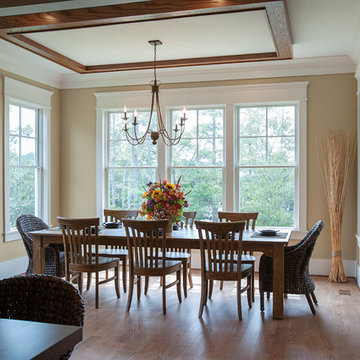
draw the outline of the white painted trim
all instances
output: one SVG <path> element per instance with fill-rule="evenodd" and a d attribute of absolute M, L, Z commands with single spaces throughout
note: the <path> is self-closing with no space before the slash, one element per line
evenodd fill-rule
<path fill-rule="evenodd" d="M 283 77 L 297 76 L 354 73 L 356 69 L 355 64 L 349 56 L 334 56 L 330 57 L 322 57 L 272 61 L 266 62 L 257 62 L 237 64 L 216 65 L 176 68 L 170 69 L 158 69 L 158 77 L 163 84 L 191 82 L 231 80 Z M 147 85 L 153 77 L 153 70 L 139 70 L 135 71 L 114 72 L 99 74 L 64 74 L 61 78 L 60 89 L 86 88 L 95 87 L 139 85 Z"/>
<path fill-rule="evenodd" d="M 358 286 L 360 287 L 360 266 L 358 265 L 356 269 L 356 278 Z"/>
<path fill-rule="evenodd" d="M 0 262 L 0 279 L 8 278 L 14 276 L 27 272 L 26 271 L 28 263 L 28 257 L 26 256 L 7 261 L 3 262 Z"/>

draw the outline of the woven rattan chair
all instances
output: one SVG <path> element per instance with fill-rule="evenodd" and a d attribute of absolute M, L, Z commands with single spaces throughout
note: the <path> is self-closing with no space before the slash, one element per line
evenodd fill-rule
<path fill-rule="evenodd" d="M 85 309 L 83 300 L 78 290 L 68 282 L 57 277 L 44 275 L 37 275 L 33 274 L 9 278 L 0 281 L 0 318 L 34 321 L 77 326 L 83 326 L 84 321 Z M 70 358 L 73 349 L 71 348 L 59 358 L 63 360 Z M 19 339 L 19 346 L 21 346 L 21 339 Z"/>
<path fill-rule="evenodd" d="M 318 221 L 314 227 L 308 232 L 304 239 L 294 246 L 285 247 L 284 262 L 284 294 L 304 294 L 306 297 L 312 312 L 315 316 L 316 312 L 312 300 L 317 304 L 317 300 L 314 293 L 315 286 L 309 274 L 309 262 L 317 239 L 324 225 L 323 221 Z M 260 259 L 259 274 L 260 302 L 261 311 L 264 311 L 264 291 L 269 293 L 273 291 L 273 263 L 272 258 L 265 255 L 262 255 Z"/>
<path fill-rule="evenodd" d="M 33 274 L 33 239 L 29 232 L 34 231 L 41 230 L 50 228 L 49 226 L 39 218 L 33 215 L 22 215 L 17 218 L 16 223 L 17 229 L 21 236 L 29 259 L 28 268 L 27 266 L 26 274 Z M 65 259 L 63 249 L 63 245 L 55 244 L 51 244 L 45 248 L 45 274 L 50 275 L 61 277 L 65 277 Z"/>
<path fill-rule="evenodd" d="M 127 310 L 128 312 L 131 306 L 135 276 L 137 283 L 137 295 L 138 301 L 140 301 L 141 291 L 141 275 L 147 279 L 152 276 L 160 277 L 162 281 L 162 292 L 163 314 L 166 314 L 166 289 L 175 285 L 177 286 L 177 293 L 179 302 L 181 303 L 181 261 L 171 260 L 166 259 L 165 255 L 166 243 L 166 228 L 168 224 L 168 220 L 157 220 L 151 221 L 122 219 L 125 227 L 129 252 L 129 288 Z M 176 272 L 176 279 L 173 283 L 166 284 L 166 276 Z"/>
<path fill-rule="evenodd" d="M 116 245 L 107 245 L 103 248 L 99 248 L 99 256 L 106 257 L 114 258 L 118 258 L 122 265 L 122 269 L 123 289 L 126 294 L 127 287 L 127 263 L 128 251 L 126 246 Z M 112 222 L 117 222 L 121 223 L 121 219 L 125 218 L 126 219 L 132 219 L 130 218 L 136 219 L 138 215 L 138 210 L 114 210 L 104 209 L 104 216 L 105 222 L 111 221 Z M 107 270 L 106 275 L 108 279 L 108 272 Z"/>
<path fill-rule="evenodd" d="M 255 231 L 255 226 L 258 215 L 258 212 L 252 213 L 248 213 L 226 212 L 218 212 L 219 221 L 245 221 L 245 230 L 249 230 L 251 222 L 251 229 Z M 242 264 L 249 264 L 253 265 L 252 272 L 253 270 L 252 279 L 253 283 L 252 284 L 252 301 L 255 302 L 255 274 L 254 274 L 256 258 L 253 255 L 253 251 L 247 252 L 242 252 Z M 209 293 L 211 294 L 213 287 L 211 282 L 210 284 L 210 289 Z M 222 281 L 220 285 L 220 291 L 223 287 Z"/>
<path fill-rule="evenodd" d="M 199 233 L 200 243 L 201 269 L 201 299 L 199 311 L 199 317 L 202 317 L 203 309 L 207 302 L 208 282 L 213 280 L 226 281 L 237 281 L 237 303 L 239 320 L 242 320 L 241 303 L 241 293 L 247 290 L 247 296 L 249 308 L 252 306 L 251 293 L 252 264 L 242 264 L 241 260 L 242 244 L 242 232 L 244 228 L 244 222 L 228 222 L 224 223 L 220 222 L 195 221 Z M 247 278 L 247 285 L 241 288 L 241 280 Z"/>

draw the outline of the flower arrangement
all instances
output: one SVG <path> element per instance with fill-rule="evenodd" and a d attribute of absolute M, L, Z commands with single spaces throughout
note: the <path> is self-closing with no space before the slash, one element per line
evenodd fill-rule
<path fill-rule="evenodd" d="M 144 189 L 145 191 L 142 197 L 145 201 L 141 205 L 141 209 L 139 212 L 141 216 L 146 216 L 146 220 L 155 219 L 169 219 L 172 223 L 179 222 L 180 218 L 183 213 L 183 207 L 188 207 L 189 205 L 179 184 L 181 176 L 175 185 L 165 180 L 158 182 L 150 182 L 147 184 L 148 190 Z"/>

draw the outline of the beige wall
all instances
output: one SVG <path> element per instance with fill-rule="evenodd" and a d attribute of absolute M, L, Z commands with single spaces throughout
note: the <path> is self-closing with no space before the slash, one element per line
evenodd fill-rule
<path fill-rule="evenodd" d="M 324 219 L 325 227 L 319 239 L 314 252 L 314 258 L 331 258 L 331 250 L 329 220 L 326 202 L 323 189 L 317 157 L 317 146 L 320 138 L 329 129 L 347 128 L 356 134 L 356 81 L 353 74 L 341 74 L 339 75 L 309 76 L 237 81 L 209 82 L 186 84 L 162 85 L 162 88 L 196 87 L 243 84 L 287 82 L 294 81 L 309 81 L 308 92 L 308 115 L 307 142 L 308 160 L 307 185 L 308 189 L 307 198 L 307 227 L 309 228 L 319 219 Z M 60 135 L 61 162 L 61 198 L 60 207 L 62 216 L 92 216 L 96 214 L 96 183 L 95 179 L 96 171 L 96 131 L 95 124 L 96 120 L 94 91 L 115 91 L 138 89 L 148 89 L 148 86 L 136 87 L 99 88 L 67 90 L 60 90 L 61 137 Z M 355 260 L 356 208 L 356 172 L 354 168 L 350 181 L 344 216 L 343 229 L 343 258 L 349 260 Z"/>
<path fill-rule="evenodd" d="M 59 133 L 60 128 L 59 107 L 59 90 L 35 82 L 4 71 L 0 69 L 0 75 L 1 79 L 5 76 L 30 84 L 55 92 L 52 96 L 51 122 L 50 124 L 51 130 L 51 138 L 50 140 L 51 148 L 51 221 L 54 225 L 56 222 L 56 217 L 59 213 L 60 203 L 60 191 L 59 172 L 60 174 L 59 153 L 60 140 Z M 8 242 L 4 242 L 4 231 L 3 216 L 4 212 L 3 205 L 3 192 L 1 189 L 0 194 L 0 227 L 1 231 L 0 248 L 0 262 L 5 261 L 24 256 L 26 256 L 25 249 L 22 240 Z M 3 154 L 3 126 L 4 122 L 3 99 L 3 83 L 1 80 L 0 84 L 0 111 L 1 127 L 0 134 L 1 154 Z M 3 188 L 3 156 L 1 156 L 1 175 L 0 184 L 2 190 Z"/>

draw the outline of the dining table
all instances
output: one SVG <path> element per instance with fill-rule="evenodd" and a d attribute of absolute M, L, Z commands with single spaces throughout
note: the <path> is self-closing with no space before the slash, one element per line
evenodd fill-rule
<path fill-rule="evenodd" d="M 264 236 L 256 230 L 243 230 L 242 237 L 243 243 L 242 247 L 243 251 L 251 251 L 264 253 L 266 255 L 273 258 L 273 319 L 283 319 L 284 285 L 284 248 L 290 240 L 291 230 L 284 230 L 272 236 Z M 62 243 L 62 231 L 57 227 L 48 229 L 30 232 L 30 234 L 33 238 L 33 261 L 34 273 L 43 274 L 45 267 L 45 248 L 50 244 Z M 197 228 L 185 227 L 167 233 L 167 246 L 175 248 L 180 247 L 191 249 L 199 249 L 200 245 L 199 234 Z M 125 229 L 123 227 L 114 229 L 104 228 L 99 228 L 98 241 L 99 245 L 121 245 L 126 246 L 127 243 Z"/>
<path fill-rule="evenodd" d="M 23 360 L 34 359 L 38 360 L 57 359 L 72 348 L 82 340 L 82 327 L 69 325 L 47 323 L 41 322 L 13 319 L 0 318 L 0 359 Z"/>

